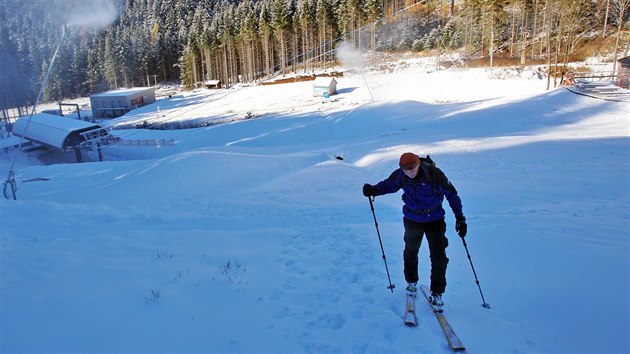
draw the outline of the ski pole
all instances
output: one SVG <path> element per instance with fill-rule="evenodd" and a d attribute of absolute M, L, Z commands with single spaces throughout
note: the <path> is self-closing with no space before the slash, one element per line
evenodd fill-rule
<path fill-rule="evenodd" d="M 466 241 L 465 241 L 464 237 L 461 237 L 463 244 L 467 254 L 468 259 L 470 263 L 475 279 L 477 285 L 479 289 L 483 303 L 482 306 L 485 308 L 490 309 L 490 305 L 486 302 L 482 291 L 480 286 L 480 282 L 479 281 L 474 267 L 472 261 L 467 245 Z"/>
<path fill-rule="evenodd" d="M 388 279 L 389 283 L 388 290 L 389 288 L 393 294 L 393 292 L 394 287 L 396 286 L 391 283 L 391 280 L 386 260 L 386 258 L 381 238 L 380 234 L 373 204 L 373 200 L 372 197 L 368 197 L 370 204 L 371 209 L 374 219 L 376 229 L 382 253 L 382 257 L 384 261 L 385 266 Z"/>

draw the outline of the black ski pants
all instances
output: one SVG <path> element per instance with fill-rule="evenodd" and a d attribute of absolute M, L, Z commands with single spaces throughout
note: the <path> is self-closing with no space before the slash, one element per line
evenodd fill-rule
<path fill-rule="evenodd" d="M 403 254 L 404 260 L 404 270 L 405 278 L 408 283 L 417 283 L 419 279 L 418 272 L 418 255 L 420 246 L 424 235 L 426 235 L 430 253 L 431 269 L 431 292 L 440 294 L 444 293 L 446 285 L 446 269 L 449 260 L 446 255 L 446 249 L 448 246 L 448 240 L 445 235 L 446 229 L 446 224 L 444 218 L 430 222 L 422 223 L 403 218 L 405 231 L 404 235 L 405 247 Z"/>

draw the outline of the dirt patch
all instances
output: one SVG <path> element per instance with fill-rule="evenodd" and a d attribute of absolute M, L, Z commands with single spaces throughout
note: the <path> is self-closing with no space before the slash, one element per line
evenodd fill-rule
<path fill-rule="evenodd" d="M 332 72 L 330 73 L 326 73 L 315 75 L 304 75 L 287 78 L 277 79 L 272 81 L 268 81 L 260 83 L 260 85 L 270 85 L 290 83 L 310 81 L 314 81 L 316 77 L 343 77 L 344 73 L 342 72 Z"/>

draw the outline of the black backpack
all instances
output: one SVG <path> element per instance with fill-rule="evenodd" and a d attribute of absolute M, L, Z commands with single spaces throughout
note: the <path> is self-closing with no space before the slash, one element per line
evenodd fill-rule
<path fill-rule="evenodd" d="M 419 155 L 421 165 L 422 165 L 427 168 L 426 169 L 428 172 L 429 182 L 433 187 L 435 191 L 435 185 L 436 184 L 438 179 L 437 178 L 436 173 L 437 168 L 435 163 L 430 156 L 431 155 L 427 155 L 424 157 L 420 157 Z"/>
<path fill-rule="evenodd" d="M 426 166 L 431 166 L 436 167 L 436 165 L 435 163 L 430 156 L 431 155 L 426 155 L 426 157 L 421 157 L 419 156 L 421 164 L 423 164 Z"/>

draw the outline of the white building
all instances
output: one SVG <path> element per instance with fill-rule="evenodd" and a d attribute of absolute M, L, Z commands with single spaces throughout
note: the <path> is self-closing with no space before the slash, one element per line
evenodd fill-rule
<path fill-rule="evenodd" d="M 337 90 L 336 89 L 337 82 L 335 78 L 331 77 L 316 77 L 313 84 L 313 96 L 320 96 L 324 98 L 325 94 L 330 95 L 336 94 Z"/>
<path fill-rule="evenodd" d="M 150 87 L 148 88 L 133 88 L 113 90 L 93 95 L 90 98 L 92 110 L 93 117 L 118 117 L 132 110 L 154 102 L 156 101 L 155 88 Z"/>

